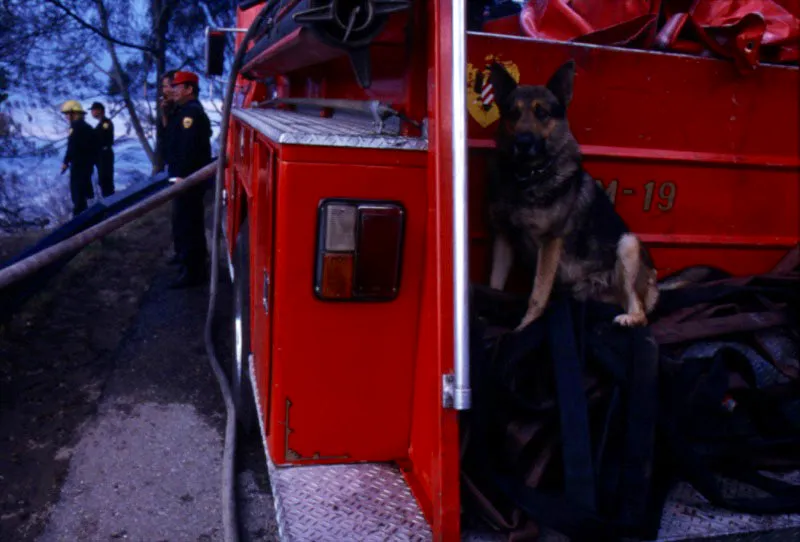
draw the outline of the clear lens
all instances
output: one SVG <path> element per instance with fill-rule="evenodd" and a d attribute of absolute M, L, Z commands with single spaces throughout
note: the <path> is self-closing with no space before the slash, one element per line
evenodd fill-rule
<path fill-rule="evenodd" d="M 326 221 L 325 228 L 325 251 L 346 252 L 351 252 L 355 250 L 355 236 L 357 211 L 355 206 L 336 204 L 331 204 L 326 207 L 325 212 Z"/>

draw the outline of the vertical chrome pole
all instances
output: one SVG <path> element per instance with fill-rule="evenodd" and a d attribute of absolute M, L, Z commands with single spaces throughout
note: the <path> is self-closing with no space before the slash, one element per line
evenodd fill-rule
<path fill-rule="evenodd" d="M 457 410 L 467 410 L 471 407 L 470 370 L 468 274 L 469 259 L 467 157 L 466 114 L 466 0 L 453 0 L 452 10 L 452 139 L 453 197 L 453 276 L 454 298 L 454 376 L 453 407 Z"/>

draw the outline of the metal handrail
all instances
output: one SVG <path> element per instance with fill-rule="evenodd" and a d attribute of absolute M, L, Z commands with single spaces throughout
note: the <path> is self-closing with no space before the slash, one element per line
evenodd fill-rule
<path fill-rule="evenodd" d="M 453 0 L 451 24 L 452 36 L 452 125 L 453 221 L 454 354 L 454 374 L 453 407 L 457 410 L 467 410 L 471 407 L 469 331 L 468 267 L 469 258 L 467 209 L 468 203 L 466 116 L 466 0 Z"/>

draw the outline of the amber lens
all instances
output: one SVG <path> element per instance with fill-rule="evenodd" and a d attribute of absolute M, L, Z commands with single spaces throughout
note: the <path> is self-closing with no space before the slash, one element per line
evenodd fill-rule
<path fill-rule="evenodd" d="M 319 295 L 324 298 L 335 299 L 347 299 L 352 297 L 353 289 L 353 254 L 346 254 L 329 253 L 323 254 L 321 280 Z"/>

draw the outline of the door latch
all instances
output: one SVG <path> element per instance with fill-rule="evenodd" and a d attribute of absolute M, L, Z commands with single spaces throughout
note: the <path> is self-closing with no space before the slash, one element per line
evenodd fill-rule
<path fill-rule="evenodd" d="M 270 280 L 268 272 L 265 270 L 263 274 L 263 286 L 262 301 L 264 310 L 266 315 L 270 314 L 269 313 L 269 294 Z"/>

